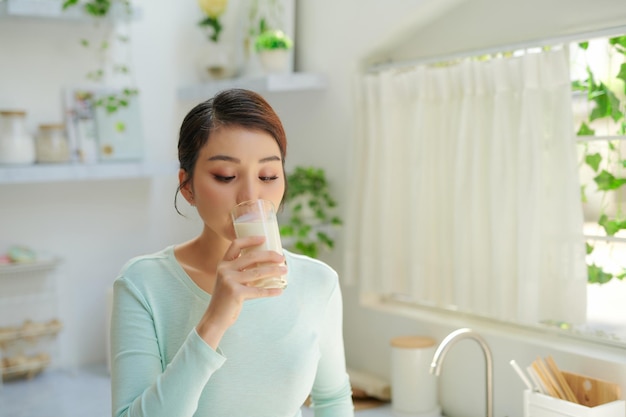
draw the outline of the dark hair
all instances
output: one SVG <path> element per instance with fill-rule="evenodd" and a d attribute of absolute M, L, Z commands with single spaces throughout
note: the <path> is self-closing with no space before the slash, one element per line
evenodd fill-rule
<path fill-rule="evenodd" d="M 284 173 L 284 166 L 287 148 L 286 135 L 282 124 L 278 116 L 266 100 L 260 94 L 244 89 L 230 89 L 218 93 L 212 98 L 196 105 L 185 117 L 180 128 L 178 144 L 178 156 L 180 167 L 187 173 L 187 177 L 177 188 L 174 201 L 175 210 L 180 214 L 177 205 L 177 197 L 180 191 L 193 177 L 195 167 L 200 151 L 210 138 L 212 132 L 223 126 L 238 126 L 253 130 L 258 130 L 266 132 L 274 138 L 280 150 Z"/>

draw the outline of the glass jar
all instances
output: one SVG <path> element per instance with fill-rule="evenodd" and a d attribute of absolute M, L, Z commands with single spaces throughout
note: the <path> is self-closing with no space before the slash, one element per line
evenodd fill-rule
<path fill-rule="evenodd" d="M 36 161 L 40 163 L 59 163 L 68 162 L 70 158 L 70 153 L 68 141 L 65 131 L 65 126 L 62 124 L 40 124 L 36 139 Z"/>
<path fill-rule="evenodd" d="M 31 164 L 35 162 L 36 156 L 34 140 L 32 136 L 28 133 L 26 126 L 26 112 L 21 110 L 4 110 L 0 112 L 0 164 Z"/>

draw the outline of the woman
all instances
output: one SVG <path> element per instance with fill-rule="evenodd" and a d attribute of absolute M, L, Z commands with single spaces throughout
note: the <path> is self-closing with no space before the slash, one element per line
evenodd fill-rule
<path fill-rule="evenodd" d="M 232 207 L 245 200 L 260 199 L 271 200 L 278 208 L 285 193 L 285 171 L 286 137 L 278 116 L 262 97 L 251 91 L 235 89 L 222 92 L 192 109 L 181 124 L 178 148 L 180 166 L 178 192 L 196 209 L 204 224 L 200 234 L 188 242 L 168 247 L 157 253 L 133 259 L 125 265 L 115 283 L 111 335 L 113 415 L 118 416 L 174 417 L 209 416 L 233 417 L 240 416 L 301 416 L 300 407 L 310 393 L 315 416 L 353 416 L 350 386 L 346 371 L 342 334 L 342 303 L 337 274 L 324 263 L 285 251 L 284 256 L 272 251 L 241 251 L 264 242 L 262 237 L 236 238 L 229 214 Z M 259 279 L 286 274 L 289 285 L 285 290 L 258 288 L 248 284 Z"/>

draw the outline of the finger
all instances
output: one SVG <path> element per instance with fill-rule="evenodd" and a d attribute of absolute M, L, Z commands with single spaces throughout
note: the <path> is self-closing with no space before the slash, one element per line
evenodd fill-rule
<path fill-rule="evenodd" d="M 259 264 L 270 264 L 285 265 L 285 257 L 277 252 L 269 250 L 254 250 L 238 257 L 231 265 L 234 269 L 243 270 L 251 268 Z"/>
<path fill-rule="evenodd" d="M 246 295 L 246 299 L 251 299 L 273 297 L 283 294 L 283 289 L 277 288 L 271 288 L 255 287 L 249 286 Z"/>
<path fill-rule="evenodd" d="M 238 281 L 243 284 L 252 284 L 257 281 L 273 277 L 283 276 L 287 274 L 287 270 L 286 266 L 282 265 L 272 264 L 258 264 L 246 270 L 241 271 Z"/>
<path fill-rule="evenodd" d="M 224 255 L 224 260 L 231 261 L 238 258 L 240 255 L 242 250 L 250 247 L 257 246 L 263 243 L 266 238 L 263 236 L 250 236 L 234 239 Z"/>

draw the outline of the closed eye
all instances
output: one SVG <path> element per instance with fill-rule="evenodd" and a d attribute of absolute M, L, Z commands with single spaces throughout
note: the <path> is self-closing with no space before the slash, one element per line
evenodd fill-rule
<path fill-rule="evenodd" d="M 278 176 L 263 176 L 259 177 L 263 182 L 269 182 L 278 179 Z"/>
<path fill-rule="evenodd" d="M 226 183 L 231 181 L 236 177 L 234 176 L 228 176 L 214 175 L 214 177 L 217 181 Z"/>

